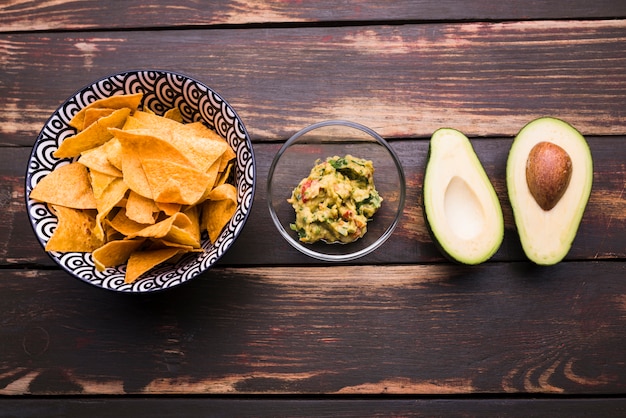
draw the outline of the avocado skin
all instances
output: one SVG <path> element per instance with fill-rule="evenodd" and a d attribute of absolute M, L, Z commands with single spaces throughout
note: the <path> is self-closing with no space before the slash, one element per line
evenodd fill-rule
<path fill-rule="evenodd" d="M 464 263 L 458 260 L 451 255 L 438 240 L 431 226 L 431 221 L 428 216 L 425 204 L 425 199 L 424 197 L 426 192 L 427 186 L 426 182 L 423 182 L 421 198 L 421 207 L 426 226 L 431 240 L 435 247 L 446 260 L 450 262 L 454 263 L 458 265 L 469 265 L 466 263 Z M 423 172 L 423 178 L 426 178 L 425 174 L 430 160 L 432 149 L 432 143 L 429 143 L 428 152 L 427 151 L 426 162 Z M 452 128 L 440 128 L 443 129 L 454 129 Z"/>
<path fill-rule="evenodd" d="M 506 180 L 507 190 L 513 213 L 518 236 L 524 252 L 528 259 L 537 265 L 548 266 L 559 263 L 569 252 L 576 236 L 591 192 L 593 180 L 593 161 L 590 149 L 583 135 L 569 123 L 561 119 L 549 116 L 544 116 L 535 119 L 526 124 L 517 134 L 511 146 L 507 160 L 506 171 Z M 530 144 L 544 140 L 554 141 L 566 151 L 572 159 L 572 163 L 578 166 L 579 177 L 570 181 L 568 188 L 577 187 L 579 193 L 572 199 L 547 211 L 541 212 L 526 202 L 529 199 L 520 199 L 519 184 L 522 180 L 515 181 L 515 174 L 519 172 L 516 162 L 523 160 L 525 166 L 529 153 L 518 155 L 525 142 Z M 524 217 L 525 212 L 544 214 L 540 216 L 553 216 L 553 222 L 560 222 L 564 219 L 570 218 L 569 223 L 562 229 L 555 230 L 544 240 L 539 240 L 527 231 L 533 227 Z M 562 237 L 558 245 L 550 248 L 542 248 L 543 242 L 548 241 L 550 235 Z M 569 211 L 565 209 L 572 207 L 576 209 Z M 532 202 L 536 201 L 531 195 Z M 526 187 L 522 186 L 521 191 Z M 530 135 L 535 132 L 535 136 Z M 527 138 L 537 138 L 532 140 Z"/>
<path fill-rule="evenodd" d="M 446 260 L 458 265 L 466 265 L 468 266 L 480 264 L 492 257 L 498 250 L 502 242 L 504 234 L 503 230 L 500 238 L 500 242 L 495 251 L 484 260 L 480 260 L 476 262 L 465 262 L 458 259 L 448 252 L 443 244 L 441 244 L 432 228 L 430 219 L 427 213 L 425 201 L 426 201 L 425 196 L 429 186 L 426 181 L 423 181 L 422 191 L 421 195 L 422 199 L 420 204 L 425 222 L 428 233 L 435 247 Z M 426 179 L 426 172 L 431 158 L 433 142 L 430 141 L 426 157 L 426 163 L 423 171 L 424 175 L 423 178 Z M 466 136 L 462 132 L 454 128 L 443 127 L 436 130 L 433 134 L 433 137 L 437 131 L 446 130 L 454 131 L 461 135 Z M 503 219 L 500 211 L 501 221 L 503 225 Z M 478 157 L 476 154 L 476 158 L 478 161 Z M 491 183 L 490 187 L 494 187 Z M 481 164 L 481 169 L 484 169 Z M 499 200 L 497 205 L 500 205 Z"/>
<path fill-rule="evenodd" d="M 449 261 L 459 265 L 467 265 L 459 261 L 450 255 L 445 249 L 439 242 L 435 235 L 434 231 L 432 230 L 431 223 L 426 210 L 424 197 L 426 192 L 427 186 L 425 182 L 423 182 L 422 189 L 421 200 L 421 204 L 420 204 L 425 222 L 426 226 L 428 232 L 432 242 L 439 252 Z M 426 171 L 430 160 L 432 148 L 432 143 L 429 143 L 426 159 L 426 163 L 424 167 L 423 174 L 423 178 L 425 178 Z M 451 128 L 441 128 L 444 129 L 453 129 Z"/>
<path fill-rule="evenodd" d="M 449 253 L 446 250 L 443 245 L 441 245 L 434 233 L 431 226 L 430 227 L 430 222 L 427 215 L 423 197 L 422 199 L 421 206 L 427 229 L 432 242 L 436 248 L 444 257 L 447 261 L 452 262 L 458 265 L 469 265 L 471 264 L 461 262 L 455 258 Z"/>

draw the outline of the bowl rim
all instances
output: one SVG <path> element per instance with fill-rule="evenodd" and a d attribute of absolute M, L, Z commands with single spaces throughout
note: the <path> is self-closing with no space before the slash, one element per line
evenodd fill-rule
<path fill-rule="evenodd" d="M 404 170 L 398 155 L 388 142 L 372 129 L 360 123 L 342 119 L 332 119 L 311 124 L 292 135 L 281 147 L 274 157 L 269 169 L 266 188 L 268 209 L 274 225 L 283 238 L 293 247 L 305 255 L 319 260 L 341 262 L 354 260 L 362 257 L 374 251 L 387 241 L 397 226 L 403 213 L 406 199 L 406 180 Z M 272 181 L 277 164 L 288 148 L 302 136 L 311 131 L 328 126 L 344 126 L 359 130 L 369 135 L 382 145 L 391 156 L 399 176 L 400 186 L 398 209 L 393 221 L 376 241 L 361 250 L 343 254 L 324 254 L 307 247 L 292 236 L 282 225 L 273 207 L 272 196 Z M 347 244 L 333 244 L 328 245 L 349 245 Z"/>
<path fill-rule="evenodd" d="M 76 89 L 64 99 L 60 101 L 58 105 L 52 112 L 43 124 L 36 136 L 28 158 L 24 176 L 25 188 L 25 201 L 29 223 L 37 240 L 49 258 L 71 276 L 79 281 L 92 286 L 116 293 L 137 294 L 156 293 L 179 287 L 204 273 L 219 261 L 236 240 L 250 216 L 256 191 L 257 172 L 256 161 L 251 138 L 241 118 L 236 111 L 230 104 L 217 90 L 193 76 L 177 71 L 153 68 L 131 69 L 114 72 L 98 77 Z M 29 196 L 33 175 L 31 167 L 39 144 L 43 140 L 45 130 L 56 118 L 60 118 L 62 109 L 74 100 L 78 100 L 79 96 L 98 85 L 114 78 L 149 73 L 159 74 L 168 77 L 174 77 L 183 79 L 196 84 L 218 98 L 226 108 L 233 120 L 237 122 L 242 135 L 246 150 L 246 159 L 250 161 L 246 166 L 250 165 L 252 173 L 242 173 L 244 177 L 252 176 L 251 181 L 246 183 L 246 194 L 240 197 L 238 185 L 238 198 L 243 197 L 243 200 L 238 200 L 238 209 L 242 215 L 237 221 L 237 226 L 232 232 L 232 236 L 223 241 L 215 253 L 213 259 L 207 267 L 193 272 L 184 280 L 179 280 L 167 286 L 157 285 L 151 287 L 131 286 L 123 288 L 106 286 L 101 283 L 95 282 L 80 276 L 65 264 L 61 260 L 65 254 L 84 254 L 82 253 L 62 253 L 45 251 L 45 242 L 37 231 L 38 223 L 31 214 L 32 201 Z M 102 97 L 111 97 L 110 93 Z M 67 159 L 55 159 L 61 162 Z M 236 158 L 238 166 L 239 154 Z M 210 247 L 214 247 L 215 243 L 211 243 Z M 156 269 L 162 270 L 163 266 Z M 199 263 L 200 259 L 194 262 Z"/>

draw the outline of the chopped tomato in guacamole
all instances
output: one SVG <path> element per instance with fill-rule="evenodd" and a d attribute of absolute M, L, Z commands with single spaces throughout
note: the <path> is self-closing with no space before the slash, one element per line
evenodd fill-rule
<path fill-rule="evenodd" d="M 295 223 L 291 224 L 291 229 L 298 233 L 301 242 L 312 243 L 322 240 L 329 243 L 350 243 L 362 237 L 367 232 L 367 223 L 379 209 L 383 200 L 375 188 L 374 181 L 374 169 L 372 161 L 347 155 L 343 157 L 336 156 L 328 158 L 322 162 L 318 160 L 307 178 L 302 179 L 288 200 L 295 210 L 296 218 Z"/>

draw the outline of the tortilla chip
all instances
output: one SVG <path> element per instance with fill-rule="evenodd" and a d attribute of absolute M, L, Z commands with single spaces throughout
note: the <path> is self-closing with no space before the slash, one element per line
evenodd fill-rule
<path fill-rule="evenodd" d="M 102 246 L 93 251 L 93 259 L 98 271 L 103 271 L 108 267 L 114 267 L 126 263 L 132 253 L 139 249 L 146 239 L 128 240 L 123 239 L 108 242 Z"/>
<path fill-rule="evenodd" d="M 191 133 L 195 136 L 198 136 L 209 140 L 220 141 L 226 142 L 226 140 L 216 132 L 208 127 L 203 123 L 199 121 L 195 121 L 197 122 L 192 122 L 184 125 L 187 132 Z"/>
<path fill-rule="evenodd" d="M 199 206 L 195 205 L 190 207 L 183 213 L 188 217 L 190 221 L 190 225 L 182 229 L 188 232 L 193 239 L 199 244 L 201 240 L 200 214 Z"/>
<path fill-rule="evenodd" d="M 120 143 L 122 147 L 122 155 L 130 150 L 136 152 L 142 159 L 161 159 L 183 164 L 191 165 L 190 159 L 184 155 L 185 150 L 178 149 L 169 142 L 164 134 L 146 129 L 123 130 L 121 129 L 110 129 L 110 131 Z M 127 169 L 122 162 L 123 170 Z"/>
<path fill-rule="evenodd" d="M 207 199 L 209 194 L 214 188 L 216 183 L 219 176 L 218 168 L 219 170 L 220 161 L 216 161 L 206 173 L 205 173 L 209 179 L 208 185 L 204 192 L 202 196 L 197 202 L 200 203 Z"/>
<path fill-rule="evenodd" d="M 144 109 L 143 111 L 138 111 L 133 115 L 134 119 L 134 123 L 142 128 L 146 128 L 161 132 L 170 132 L 174 129 L 177 129 L 177 126 L 182 124 L 181 123 L 169 118 L 161 117 L 155 114 Z"/>
<path fill-rule="evenodd" d="M 168 248 L 149 251 L 137 251 L 131 254 L 128 260 L 125 278 L 125 283 L 132 283 L 140 277 L 140 276 L 154 267 L 168 260 L 179 253 L 180 249 L 176 248 Z"/>
<path fill-rule="evenodd" d="M 122 153 L 123 180 L 128 186 L 130 190 L 148 199 L 152 199 L 153 197 L 149 182 L 143 169 L 140 156 L 134 149 L 127 149 Z"/>
<path fill-rule="evenodd" d="M 130 113 L 130 109 L 126 108 L 115 110 L 111 115 L 100 119 L 92 124 L 84 130 L 73 136 L 69 137 L 64 140 L 53 154 L 54 158 L 71 158 L 79 156 L 83 152 L 101 145 L 113 137 L 108 128 L 118 128 L 122 127 L 126 119 Z"/>
<path fill-rule="evenodd" d="M 233 165 L 233 161 L 236 156 L 235 152 L 234 152 L 230 146 L 228 146 L 226 150 L 222 156 L 221 163 L 219 171 L 222 172 L 226 170 L 226 169 L 229 165 Z"/>
<path fill-rule="evenodd" d="M 142 237 L 156 239 L 162 239 L 167 241 L 190 246 L 196 248 L 200 248 L 200 242 L 192 233 L 187 230 L 191 225 L 191 220 L 185 214 L 178 212 L 177 214 L 153 225 L 148 226 L 139 231 L 128 235 L 127 238 L 132 239 L 138 237 Z"/>
<path fill-rule="evenodd" d="M 115 206 L 117 208 L 126 208 L 127 201 L 127 197 L 125 197 L 119 201 Z"/>
<path fill-rule="evenodd" d="M 45 251 L 72 252 L 91 252 L 98 248 L 103 244 L 103 240 L 97 237 L 93 232 L 95 225 L 95 217 L 93 211 L 87 211 L 70 208 L 62 206 L 52 205 L 52 208 L 58 219 L 58 223 L 53 233 L 45 247 Z"/>
<path fill-rule="evenodd" d="M 183 151 L 188 159 L 193 163 L 195 168 L 201 171 L 207 171 L 217 161 L 221 161 L 223 155 L 230 148 L 226 142 L 220 141 L 207 141 L 200 137 L 196 136 L 191 136 L 183 130 L 178 130 L 173 132 L 169 140 L 176 148 Z M 182 128 L 186 125 L 180 125 Z"/>
<path fill-rule="evenodd" d="M 231 172 L 234 165 L 232 162 L 227 165 L 226 169 L 218 174 L 218 177 L 215 183 L 214 187 L 217 187 L 227 182 Z"/>
<path fill-rule="evenodd" d="M 98 213 L 96 217 L 96 225 L 94 233 L 100 239 L 104 239 L 104 230 L 102 225 L 109 212 L 125 197 L 128 187 L 122 180 L 123 179 L 115 178 L 103 192 L 101 196 L 97 200 L 97 207 Z"/>
<path fill-rule="evenodd" d="M 158 207 L 160 211 L 164 212 L 167 216 L 171 216 L 175 214 L 176 213 L 181 211 L 182 205 L 178 203 L 155 202 L 156 206 Z"/>
<path fill-rule="evenodd" d="M 178 150 L 166 141 L 158 137 L 152 135 L 152 132 L 143 130 L 126 131 L 117 129 L 111 130 L 121 145 L 122 163 L 122 169 L 124 180 L 128 185 L 130 189 L 144 197 L 155 200 L 148 180 L 144 171 L 142 162 L 146 159 L 163 159 L 188 166 L 191 165 L 190 161 Z"/>
<path fill-rule="evenodd" d="M 128 196 L 126 207 L 126 216 L 130 219 L 138 223 L 145 224 L 154 224 L 155 222 L 154 213 L 159 212 L 159 210 L 153 200 L 144 197 L 136 193 L 131 190 Z"/>
<path fill-rule="evenodd" d="M 117 240 L 121 240 L 125 239 L 125 236 L 120 233 L 110 226 L 107 219 L 103 225 L 102 225 L 105 232 L 105 242 L 109 242 Z"/>
<path fill-rule="evenodd" d="M 228 163 L 236 157 L 236 154 L 224 138 L 214 131 L 210 129 L 205 125 L 201 122 L 192 122 L 194 123 L 185 124 L 185 130 L 191 133 L 195 136 L 201 138 L 206 141 L 214 141 L 220 143 L 224 143 L 228 145 L 225 150 L 222 156 L 222 160 L 221 165 L 219 171 L 222 172 L 226 167 Z"/>
<path fill-rule="evenodd" d="M 200 240 L 196 235 L 194 231 L 189 228 L 180 228 L 176 226 L 173 226 L 167 235 L 163 239 L 163 241 L 189 246 L 193 248 L 200 248 L 201 244 Z"/>
<path fill-rule="evenodd" d="M 100 118 L 108 116 L 113 113 L 117 109 L 107 108 L 87 108 L 85 112 L 82 130 L 89 126 Z"/>
<path fill-rule="evenodd" d="M 128 234 L 126 238 L 131 239 L 136 237 L 157 238 L 163 238 L 168 234 L 172 227 L 176 225 L 180 228 L 184 228 L 189 226 L 191 222 L 187 216 L 181 212 L 177 212 L 176 214 L 152 225 L 146 226 L 140 230 L 133 233 Z"/>
<path fill-rule="evenodd" d="M 181 256 L 187 253 L 192 252 L 199 253 L 205 251 L 200 247 L 196 247 L 188 245 L 172 242 L 166 240 L 160 239 L 161 240 L 152 241 L 152 244 L 147 249 L 153 250 L 156 249 L 173 248 L 177 248 L 185 251 L 181 251 Z"/>
<path fill-rule="evenodd" d="M 185 124 L 179 122 L 143 112 L 136 112 L 132 119 L 125 125 L 124 130 L 133 126 L 135 132 L 149 134 L 156 131 L 161 133 L 160 138 L 170 143 L 185 155 L 194 165 L 199 170 L 204 171 L 208 169 L 216 160 L 221 159 L 224 154 L 228 155 L 230 160 L 234 157 L 234 153 L 225 140 L 202 124 L 201 123 Z M 209 139 L 200 135 L 211 135 Z"/>
<path fill-rule="evenodd" d="M 138 120 L 136 116 L 136 115 L 140 113 L 142 113 L 142 111 L 137 111 L 134 115 L 130 115 L 126 120 L 124 125 L 121 130 L 127 131 L 131 131 L 137 129 L 149 128 L 150 127 Z"/>
<path fill-rule="evenodd" d="M 192 126 L 197 135 L 205 140 L 213 141 L 219 143 L 223 143 L 227 145 L 222 155 L 221 160 L 221 164 L 219 170 L 220 172 L 224 171 L 227 165 L 236 157 L 236 153 L 234 151 L 230 146 L 225 139 L 215 132 L 211 130 L 201 123 L 199 121 L 198 123 L 185 125 L 190 127 Z"/>
<path fill-rule="evenodd" d="M 96 208 L 96 201 L 92 191 L 90 179 L 87 168 L 83 165 L 78 163 L 71 163 L 65 165 L 59 166 L 40 180 L 30 193 L 30 197 L 35 200 L 77 209 L 92 209 Z"/>
<path fill-rule="evenodd" d="M 107 223 L 111 228 L 120 233 L 124 236 L 127 237 L 136 233 L 150 225 L 148 225 L 139 223 L 132 220 L 126 216 L 126 212 L 125 208 L 121 208 L 115 215 L 112 219 L 108 219 Z"/>
<path fill-rule="evenodd" d="M 229 222 L 236 210 L 236 203 L 228 200 L 212 201 L 208 200 L 203 203 L 202 211 L 203 215 L 202 220 L 202 224 L 208 233 L 211 243 L 215 243 L 221 232 L 225 226 Z"/>
<path fill-rule="evenodd" d="M 173 120 L 177 122 L 182 123 L 183 122 L 183 118 L 179 108 L 175 107 L 174 107 L 165 112 L 163 116 L 165 118 Z"/>
<path fill-rule="evenodd" d="M 143 93 L 138 93 L 134 94 L 116 95 L 94 101 L 82 109 L 70 120 L 69 125 L 81 131 L 85 128 L 85 117 L 88 110 L 95 108 L 103 108 L 116 109 L 129 108 L 133 112 L 137 109 L 143 96 Z"/>
<path fill-rule="evenodd" d="M 211 192 L 208 197 L 209 200 L 205 201 L 202 205 L 202 215 L 201 226 L 207 230 L 211 242 L 215 243 L 221 232 L 228 223 L 236 211 L 237 207 L 237 191 L 235 187 L 227 183 L 218 187 Z"/>
<path fill-rule="evenodd" d="M 205 174 L 189 166 L 163 160 L 151 159 L 146 159 L 142 161 L 142 166 L 151 189 L 153 198 L 156 202 L 178 203 L 185 205 L 195 204 L 203 195 L 206 189 L 211 183 L 211 179 Z"/>
<path fill-rule="evenodd" d="M 188 252 L 202 252 L 201 233 L 205 228 L 214 242 L 236 209 L 236 188 L 227 182 L 230 177 L 235 153 L 223 138 L 200 122 L 184 124 L 181 110 L 175 107 L 159 117 L 151 109 L 138 110 L 142 94 L 116 96 L 96 101 L 80 111 L 70 123 L 79 133 L 64 140 L 53 155 L 59 158 L 79 157 L 77 162 L 60 167 L 41 180 L 31 193 L 31 198 L 51 203 L 54 211 L 59 213 L 59 227 L 50 240 L 52 251 L 91 251 L 97 269 L 101 271 L 108 267 L 127 263 L 126 283 L 130 283 L 155 266 L 166 261 L 176 262 Z"/>
<path fill-rule="evenodd" d="M 98 147 L 82 152 L 78 162 L 93 170 L 112 176 L 119 177 L 123 177 L 122 171 L 110 163 L 108 156 L 107 148 L 110 148 L 111 141 L 107 141 L 106 143 Z"/>
<path fill-rule="evenodd" d="M 119 177 L 99 172 L 94 170 L 90 170 L 89 173 L 92 191 L 94 196 L 96 200 L 101 199 L 102 195 L 107 188 L 113 181 Z"/>
<path fill-rule="evenodd" d="M 214 188 L 208 196 L 208 199 L 214 201 L 224 200 L 228 200 L 232 201 L 236 203 L 237 201 L 237 190 L 235 186 L 231 184 L 227 183 Z"/>
<path fill-rule="evenodd" d="M 108 141 L 105 145 L 106 145 L 103 149 L 107 156 L 107 158 L 110 164 L 122 172 L 122 147 L 120 142 L 116 138 L 112 138 L 112 139 Z"/>

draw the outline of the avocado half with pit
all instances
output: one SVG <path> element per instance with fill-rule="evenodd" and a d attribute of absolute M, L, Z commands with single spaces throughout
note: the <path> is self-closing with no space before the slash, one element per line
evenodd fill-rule
<path fill-rule="evenodd" d="M 591 192 L 593 176 L 593 166 L 591 153 L 585 138 L 574 128 L 564 121 L 549 117 L 544 117 L 534 120 L 522 128 L 514 140 L 509 153 L 506 170 L 508 194 L 521 244 L 526 255 L 533 262 L 540 265 L 553 265 L 562 260 L 568 252 L 576 235 Z"/>
<path fill-rule="evenodd" d="M 423 204 L 425 217 L 431 236 L 441 251 L 449 258 L 460 263 L 474 265 L 486 261 L 498 250 L 502 242 L 504 233 L 504 225 L 501 207 L 495 191 L 468 138 L 456 129 L 443 128 L 434 132 L 431 138 L 423 186 Z"/>

